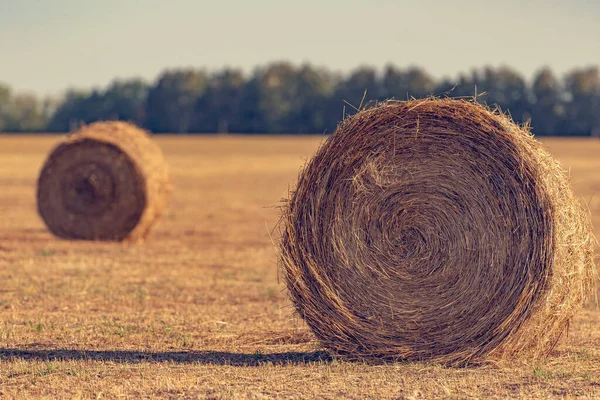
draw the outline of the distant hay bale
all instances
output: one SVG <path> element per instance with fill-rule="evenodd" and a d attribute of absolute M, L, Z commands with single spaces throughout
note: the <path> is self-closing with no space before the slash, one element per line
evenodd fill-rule
<path fill-rule="evenodd" d="M 121 241 L 125 239 L 138 240 L 145 237 L 166 205 L 169 183 L 166 162 L 160 149 L 145 131 L 132 124 L 123 122 L 98 122 L 82 128 L 52 150 L 39 175 L 37 197 L 38 211 L 52 233 L 60 237 L 70 239 Z"/>
<path fill-rule="evenodd" d="M 284 209 L 279 263 L 295 308 L 324 345 L 336 353 L 354 358 L 429 360 L 455 365 L 492 359 L 544 356 L 552 349 L 589 293 L 595 272 L 593 250 L 595 242 L 587 213 L 573 194 L 562 169 L 525 128 L 517 126 L 504 116 L 467 100 L 427 99 L 404 102 L 386 102 L 343 121 L 301 172 L 297 186 Z"/>

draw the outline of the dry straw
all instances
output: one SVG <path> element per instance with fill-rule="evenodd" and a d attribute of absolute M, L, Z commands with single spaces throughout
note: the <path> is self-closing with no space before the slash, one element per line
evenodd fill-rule
<path fill-rule="evenodd" d="M 98 122 L 82 128 L 56 147 L 47 159 L 39 176 L 37 197 L 39 213 L 53 233 L 61 238 L 95 240 L 138 240 L 145 237 L 165 206 L 169 190 L 169 182 L 166 163 L 160 149 L 144 130 L 126 122 Z"/>
<path fill-rule="evenodd" d="M 563 170 L 526 129 L 516 125 L 503 115 L 467 100 L 431 99 L 384 103 L 345 119 L 302 171 L 296 189 L 284 209 L 280 263 L 294 306 L 323 344 L 336 353 L 354 358 L 433 360 L 450 365 L 528 355 L 539 357 L 551 350 L 590 291 L 595 273 L 593 258 L 594 239 L 588 215 L 573 194 Z"/>

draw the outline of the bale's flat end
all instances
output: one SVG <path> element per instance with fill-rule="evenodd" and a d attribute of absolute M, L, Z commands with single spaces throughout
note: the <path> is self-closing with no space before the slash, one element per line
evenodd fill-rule
<path fill-rule="evenodd" d="M 82 128 L 52 150 L 42 169 L 38 181 L 37 200 L 38 212 L 52 233 L 66 239 L 122 241 L 126 239 L 136 241 L 145 237 L 165 206 L 169 185 L 167 166 L 161 151 L 145 131 L 131 124 L 123 122 L 98 122 Z"/>
<path fill-rule="evenodd" d="M 432 360 L 456 365 L 488 359 L 544 355 L 554 346 L 569 321 L 588 295 L 595 269 L 593 259 L 594 240 L 589 219 L 574 196 L 562 169 L 529 133 L 502 115 L 470 101 L 443 99 L 426 99 L 403 102 L 387 102 L 345 119 L 301 172 L 295 191 L 284 209 L 279 263 L 294 306 L 323 344 L 334 352 L 354 358 Z"/>

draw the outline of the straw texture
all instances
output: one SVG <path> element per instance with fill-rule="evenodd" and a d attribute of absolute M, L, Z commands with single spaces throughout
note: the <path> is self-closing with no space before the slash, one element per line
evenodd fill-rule
<path fill-rule="evenodd" d="M 37 197 L 38 211 L 52 233 L 60 237 L 70 239 L 123 241 L 143 239 L 157 220 L 165 206 L 170 188 L 166 162 L 160 149 L 144 130 L 126 122 L 99 122 L 83 127 L 54 149 L 46 161 L 39 176 Z"/>
<path fill-rule="evenodd" d="M 489 359 L 513 359 L 524 355 L 541 357 L 553 347 L 591 290 L 595 269 L 593 258 L 594 239 L 588 215 L 574 196 L 562 168 L 527 131 L 499 113 L 470 101 L 432 98 L 405 102 L 386 102 L 344 120 L 303 169 L 296 188 L 284 208 L 279 262 L 291 298 L 298 312 L 325 346 L 343 356 L 365 359 L 433 360 L 449 364 L 461 364 Z"/>

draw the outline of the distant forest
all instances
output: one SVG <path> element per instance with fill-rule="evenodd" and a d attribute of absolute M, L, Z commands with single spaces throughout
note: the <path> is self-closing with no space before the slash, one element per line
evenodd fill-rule
<path fill-rule="evenodd" d="M 535 135 L 563 135 L 600 136 L 600 73 L 597 67 L 576 68 L 559 78 L 548 68 L 541 68 L 530 82 L 509 67 L 484 67 L 460 75 L 455 79 L 434 80 L 425 70 L 416 67 L 404 69 L 389 66 L 381 70 L 363 66 L 345 75 L 309 65 L 297 66 L 283 61 L 259 67 L 249 76 L 233 68 L 210 73 L 202 69 L 182 69 L 166 70 L 152 84 L 140 79 L 117 79 L 101 90 L 86 90 L 70 89 L 59 99 L 41 99 L 27 93 L 13 93 L 9 86 L 0 83 L 0 132 L 65 132 L 73 130 L 81 124 L 101 120 L 124 120 L 133 122 L 155 133 L 331 133 L 342 118 L 377 100 L 419 98 L 431 95 L 452 97 L 477 96 L 477 101 L 499 107 L 519 123 L 531 122 Z"/>

